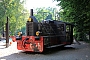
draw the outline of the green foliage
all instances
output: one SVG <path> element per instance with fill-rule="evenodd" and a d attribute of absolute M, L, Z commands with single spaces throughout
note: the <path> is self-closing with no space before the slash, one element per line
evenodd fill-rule
<path fill-rule="evenodd" d="M 9 18 L 9 25 L 10 29 L 8 30 L 12 33 L 10 34 L 13 35 L 15 34 L 17 30 L 19 30 L 24 26 L 25 26 L 26 19 L 27 15 L 28 14 L 24 13 L 28 11 L 25 9 L 24 8 L 23 4 L 24 6 L 24 2 L 25 0 L 20 1 L 22 0 L 2 0 L 2 2 L 0 2 L 0 26 L 2 27 L 4 24 L 5 26 L 6 20 L 7 15 Z"/>
<path fill-rule="evenodd" d="M 78 40 L 83 40 L 87 39 L 83 36 L 85 36 L 87 32 L 90 32 L 90 7 L 89 9 L 90 4 L 90 0 L 56 0 L 60 3 L 58 5 L 62 7 L 60 14 L 62 20 L 69 22 L 72 22 L 75 26 L 75 30 L 74 28 L 75 34 Z"/>
<path fill-rule="evenodd" d="M 50 20 L 54 20 L 52 18 L 52 15 L 50 13 L 46 18 L 45 20 L 52 19 Z"/>
<path fill-rule="evenodd" d="M 56 8 L 47 7 L 49 8 L 42 7 L 44 8 L 36 8 L 36 13 L 34 15 L 37 19 L 39 21 L 45 20 L 46 18 L 50 19 L 48 18 L 52 19 L 55 19 L 55 14 Z M 50 15 L 51 15 L 51 16 L 50 17 Z"/>

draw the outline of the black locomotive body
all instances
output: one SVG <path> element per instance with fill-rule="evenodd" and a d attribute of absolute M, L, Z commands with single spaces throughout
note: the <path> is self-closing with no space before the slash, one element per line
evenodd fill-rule
<path fill-rule="evenodd" d="M 48 48 L 60 46 L 69 45 L 73 43 L 73 25 L 69 23 L 64 22 L 57 20 L 49 20 L 51 19 L 47 20 L 44 20 L 40 22 L 38 22 L 38 21 L 33 15 L 33 13 L 31 13 L 31 15 L 28 20 L 26 24 L 26 36 L 21 36 L 21 38 L 19 39 L 16 38 L 17 44 L 17 49 L 20 50 L 28 51 L 35 52 L 43 52 L 45 48 Z M 33 11 L 32 9 L 31 11 Z"/>

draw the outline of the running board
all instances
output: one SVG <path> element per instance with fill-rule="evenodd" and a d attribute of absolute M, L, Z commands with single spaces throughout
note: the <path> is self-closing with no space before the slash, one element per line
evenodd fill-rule
<path fill-rule="evenodd" d="M 64 44 L 58 44 L 60 45 L 55 45 L 47 47 L 45 48 L 52 48 L 62 46 L 66 45 Z"/>

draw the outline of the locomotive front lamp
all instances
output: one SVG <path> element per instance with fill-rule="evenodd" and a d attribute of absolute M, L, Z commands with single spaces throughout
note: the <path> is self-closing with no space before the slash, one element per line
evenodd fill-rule
<path fill-rule="evenodd" d="M 38 37 L 40 32 L 38 31 L 37 31 L 36 34 Z"/>
<path fill-rule="evenodd" d="M 28 18 L 28 21 L 31 22 L 31 18 Z"/>
<path fill-rule="evenodd" d="M 20 34 L 22 33 L 18 32 L 18 36 L 22 35 Z"/>
<path fill-rule="evenodd" d="M 22 34 L 22 32 L 18 32 L 18 36 L 21 36 Z"/>

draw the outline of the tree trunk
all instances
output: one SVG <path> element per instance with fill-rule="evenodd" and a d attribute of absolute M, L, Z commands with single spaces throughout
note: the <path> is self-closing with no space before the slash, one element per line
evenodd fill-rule
<path fill-rule="evenodd" d="M 89 42 L 90 40 L 90 30 L 89 32 Z"/>

